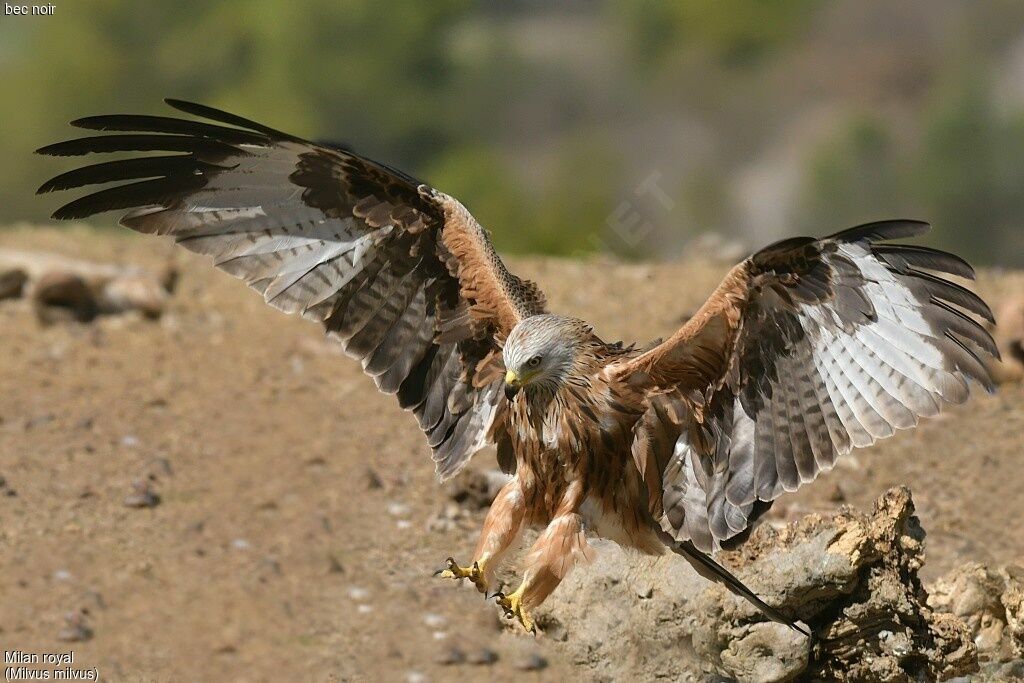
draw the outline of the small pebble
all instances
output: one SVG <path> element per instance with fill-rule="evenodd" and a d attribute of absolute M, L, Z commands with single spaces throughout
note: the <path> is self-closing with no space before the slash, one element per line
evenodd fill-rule
<path fill-rule="evenodd" d="M 367 467 L 365 473 L 366 489 L 373 490 L 382 489 L 384 486 L 384 482 L 376 471 L 371 467 Z"/>
<path fill-rule="evenodd" d="M 394 517 L 407 517 L 410 512 L 410 506 L 397 502 L 388 503 L 387 510 L 390 515 Z"/>
<path fill-rule="evenodd" d="M 407 683 L 426 683 L 427 677 L 423 673 L 416 671 L 409 671 L 406 676 Z"/>
<path fill-rule="evenodd" d="M 78 612 L 72 612 L 65 615 L 66 626 L 57 634 L 57 639 L 66 642 L 80 642 L 88 640 L 93 637 L 93 632 L 85 622 L 82 614 Z"/>
<path fill-rule="evenodd" d="M 69 570 L 63 569 L 59 569 L 54 572 L 53 576 L 54 580 L 62 582 L 68 581 L 72 579 L 72 575 Z"/>
<path fill-rule="evenodd" d="M 458 648 L 454 647 L 445 650 L 436 657 L 434 661 L 436 663 L 444 666 L 463 664 L 466 660 L 466 656 L 464 652 Z"/>
<path fill-rule="evenodd" d="M 328 554 L 328 573 L 336 574 L 345 573 L 344 567 L 334 554 Z"/>
<path fill-rule="evenodd" d="M 153 490 L 149 482 L 145 480 L 138 480 L 133 483 L 133 492 L 124 499 L 123 504 L 125 507 L 136 508 L 152 508 L 158 506 L 161 500 L 160 496 Z"/>
<path fill-rule="evenodd" d="M 366 589 L 359 587 L 353 587 L 349 589 L 348 594 L 351 599 L 358 602 L 363 601 L 369 598 L 370 592 Z"/>
<path fill-rule="evenodd" d="M 493 650 L 485 647 L 471 652 L 467 658 L 467 661 L 471 664 L 488 666 L 497 662 L 499 658 L 498 654 Z"/>
<path fill-rule="evenodd" d="M 423 616 L 423 621 L 426 626 L 433 628 L 439 628 L 443 626 L 447 623 L 447 619 L 441 615 L 433 613 L 428 613 Z"/>
<path fill-rule="evenodd" d="M 246 550 L 251 547 L 250 543 L 246 540 L 242 538 L 237 538 L 232 541 L 232 545 L 235 549 L 240 550 Z"/>
<path fill-rule="evenodd" d="M 522 671 L 537 671 L 545 669 L 548 665 L 547 660 L 539 654 L 533 653 L 523 658 L 515 663 L 515 668 Z"/>
<path fill-rule="evenodd" d="M 373 612 L 373 606 L 366 604 L 359 604 L 357 610 L 360 614 L 367 614 Z"/>

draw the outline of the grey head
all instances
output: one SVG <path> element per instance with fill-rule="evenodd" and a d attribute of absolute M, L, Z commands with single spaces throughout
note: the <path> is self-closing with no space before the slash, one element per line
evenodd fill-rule
<path fill-rule="evenodd" d="M 506 369 L 505 384 L 505 394 L 511 400 L 521 388 L 538 388 L 553 392 L 571 375 L 579 355 L 591 333 L 591 327 L 581 320 L 552 314 L 543 314 L 525 318 L 516 325 L 508 336 L 503 349 L 503 358 Z"/>

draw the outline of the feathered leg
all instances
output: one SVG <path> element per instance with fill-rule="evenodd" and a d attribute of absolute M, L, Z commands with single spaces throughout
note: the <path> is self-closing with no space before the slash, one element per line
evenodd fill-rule
<path fill-rule="evenodd" d="M 497 602 L 505 611 L 507 618 L 516 617 L 527 631 L 535 631 L 535 625 L 529 611 L 539 605 L 549 596 L 577 562 L 592 560 L 593 553 L 584 536 L 581 516 L 574 512 L 567 512 L 553 518 L 542 535 L 536 541 L 526 559 L 523 579 L 518 589 L 510 595 L 497 594 Z"/>
<path fill-rule="evenodd" d="M 518 480 L 514 478 L 501 489 L 488 511 L 474 555 L 474 562 L 468 567 L 460 567 L 453 558 L 448 558 L 445 568 L 434 573 L 438 576 L 455 579 L 468 578 L 475 584 L 479 591 L 486 594 L 493 581 L 495 573 L 508 549 L 514 543 L 520 532 L 525 518 L 525 501 Z"/>

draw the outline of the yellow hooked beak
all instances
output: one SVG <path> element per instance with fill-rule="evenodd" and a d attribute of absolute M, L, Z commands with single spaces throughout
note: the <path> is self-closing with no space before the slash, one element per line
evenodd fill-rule
<path fill-rule="evenodd" d="M 522 381 L 518 373 L 512 370 L 507 370 L 504 379 L 505 383 L 504 394 L 508 400 L 512 400 L 521 388 L 522 386 Z"/>

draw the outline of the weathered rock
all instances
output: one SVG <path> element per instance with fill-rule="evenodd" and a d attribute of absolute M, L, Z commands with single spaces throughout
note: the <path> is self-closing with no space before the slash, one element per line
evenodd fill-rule
<path fill-rule="evenodd" d="M 1005 610 L 1007 625 L 1006 634 L 1010 642 L 1010 647 L 1015 657 L 1024 659 L 1024 568 L 1016 565 L 1011 565 L 1005 569 L 1007 584 L 1001 600 Z"/>
<path fill-rule="evenodd" d="M 98 307 L 93 294 L 83 279 L 74 273 L 63 271 L 51 271 L 42 276 L 33 286 L 32 301 L 38 317 L 43 323 L 54 323 L 69 320 L 76 320 L 80 322 L 88 322 L 98 314 Z"/>
<path fill-rule="evenodd" d="M 10 298 L 17 298 L 22 296 L 24 286 L 28 279 L 27 273 L 21 268 L 12 267 L 8 268 L 0 269 L 0 300 Z"/>
<path fill-rule="evenodd" d="M 1002 361 L 989 360 L 990 369 L 995 379 L 1000 382 L 1024 381 L 1024 297 L 1015 297 L 1004 302 L 998 308 L 995 315 L 997 323 L 992 330 L 993 335 L 1002 356 Z"/>
<path fill-rule="evenodd" d="M 917 575 L 923 563 L 923 532 L 918 524 L 908 489 L 896 488 L 881 496 L 870 515 L 846 509 L 833 516 L 811 515 L 777 531 L 764 524 L 741 549 L 718 557 L 768 603 L 811 626 L 819 638 L 815 644 L 786 626 L 767 621 L 752 605 L 728 592 L 722 585 L 705 582 L 680 557 L 635 558 L 602 543 L 595 562 L 571 575 L 546 605 L 551 612 L 540 615 L 542 629 L 556 622 L 568 635 L 560 645 L 576 663 L 588 667 L 597 680 L 651 679 L 704 680 L 717 675 L 729 680 L 766 682 L 817 679 L 844 681 L 897 681 L 942 680 L 978 670 L 977 652 L 966 624 L 953 614 L 935 612 L 927 603 L 927 594 Z M 649 599 L 637 597 L 649 584 L 657 587 Z"/>
<path fill-rule="evenodd" d="M 934 582 L 929 588 L 931 594 L 928 603 L 934 609 L 958 617 L 969 629 L 983 662 L 1005 662 L 1024 657 L 1024 570 L 1014 565 L 1005 568 L 993 569 L 972 561 L 954 570 Z"/>
<path fill-rule="evenodd" d="M 23 288 L 31 298 L 38 315 L 43 322 L 56 322 L 69 319 L 87 321 L 102 313 L 119 313 L 133 310 L 154 318 L 161 315 L 176 282 L 176 271 L 169 267 L 157 274 L 138 267 L 98 263 L 70 258 L 51 253 L 1 249 L 0 257 L 0 293 L 7 288 L 7 273 L 14 273 L 11 288 L 16 284 L 19 296 Z M 20 277 L 20 284 L 15 281 Z"/>

